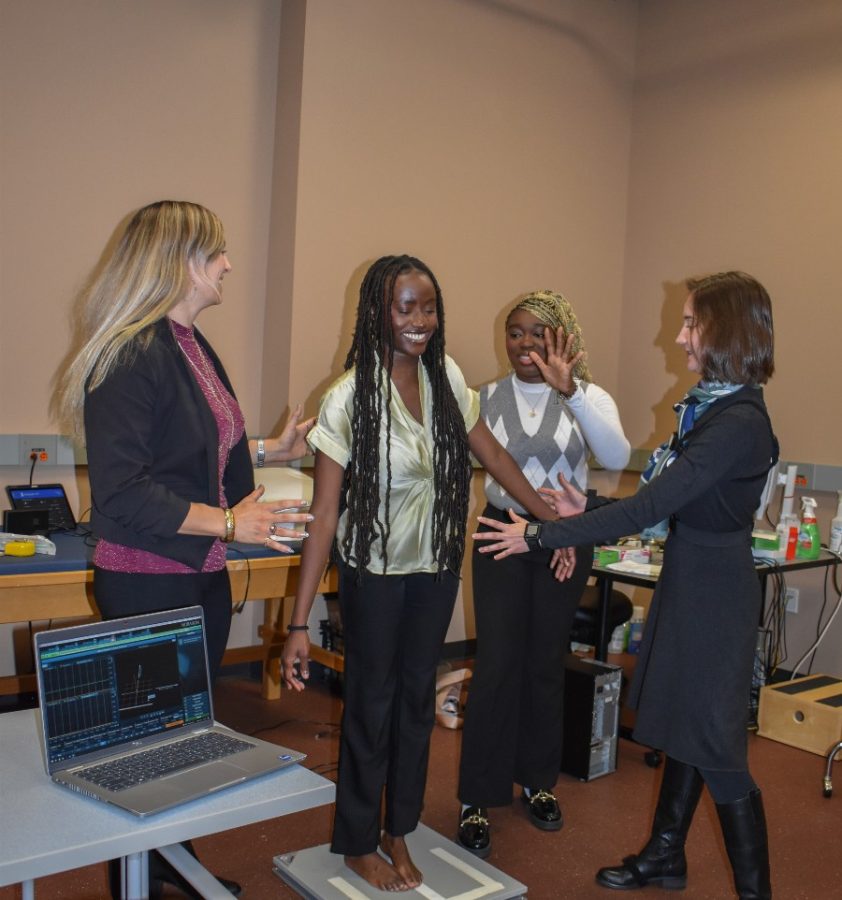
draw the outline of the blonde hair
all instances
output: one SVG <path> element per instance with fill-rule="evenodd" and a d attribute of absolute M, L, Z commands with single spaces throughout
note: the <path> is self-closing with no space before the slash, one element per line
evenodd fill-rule
<path fill-rule="evenodd" d="M 561 293 L 545 290 L 530 293 L 522 296 L 507 316 L 507 321 L 515 310 L 523 310 L 533 315 L 541 322 L 555 330 L 562 326 L 565 335 L 574 335 L 572 350 L 574 354 L 585 350 L 582 332 L 572 307 L 568 300 Z M 574 376 L 587 382 L 593 382 L 593 380 L 584 357 L 575 366 L 573 372 Z"/>
<path fill-rule="evenodd" d="M 149 327 L 162 318 L 186 295 L 191 283 L 191 271 L 201 276 L 207 263 L 226 249 L 222 223 L 214 213 L 195 203 L 166 200 L 151 204 L 137 211 L 130 220 L 115 249 L 82 297 L 80 329 L 81 348 L 60 380 L 57 406 L 59 417 L 69 425 L 77 439 L 83 434 L 83 413 L 85 393 L 98 388 L 118 363 L 131 359 L 131 355 L 148 346 L 152 333 Z"/>

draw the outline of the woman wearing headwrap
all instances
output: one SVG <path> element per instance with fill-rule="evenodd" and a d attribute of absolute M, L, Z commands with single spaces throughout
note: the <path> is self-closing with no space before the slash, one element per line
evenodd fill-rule
<path fill-rule="evenodd" d="M 511 804 L 513 781 L 523 786 L 522 796 L 530 822 L 542 830 L 560 830 L 563 817 L 553 791 L 561 760 L 565 661 L 573 618 L 591 568 L 593 547 L 580 546 L 573 578 L 558 582 L 550 566 L 551 552 L 513 556 L 500 563 L 473 551 L 473 590 L 477 638 L 477 653 L 464 726 L 458 793 L 462 806 L 457 838 L 465 848 L 483 858 L 491 852 L 488 808 Z M 506 348 L 513 372 L 480 390 L 481 416 L 535 488 L 557 488 L 559 473 L 584 492 L 587 488 L 588 458 L 592 454 L 605 469 L 622 469 L 628 463 L 630 451 L 612 396 L 593 383 L 586 364 L 582 333 L 569 302 L 559 293 L 540 291 L 523 296 L 506 318 Z M 486 517 L 509 523 L 508 509 L 520 511 L 518 505 L 491 476 L 486 475 Z M 536 358 L 545 363 L 543 375 Z"/>

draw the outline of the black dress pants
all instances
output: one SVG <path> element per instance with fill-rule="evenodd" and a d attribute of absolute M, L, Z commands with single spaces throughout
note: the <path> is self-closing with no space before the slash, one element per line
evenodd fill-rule
<path fill-rule="evenodd" d="M 537 551 L 494 560 L 490 555 L 480 554 L 476 544 L 473 551 L 473 593 L 477 638 L 477 655 L 468 694 L 463 733 L 458 794 L 460 802 L 484 808 L 511 804 L 513 782 L 535 789 L 551 790 L 557 779 L 561 762 L 565 665 L 573 619 L 592 564 L 592 547 L 577 548 L 577 566 L 571 580 L 558 583 L 549 567 L 551 551 Z M 483 515 L 508 522 L 509 516 L 489 504 Z"/>
<path fill-rule="evenodd" d="M 339 563 L 339 597 L 344 639 L 344 704 L 332 852 L 357 857 L 377 850 L 381 827 L 381 801 L 385 785 L 385 831 L 394 836 L 403 836 L 416 828 L 422 808 L 428 762 L 430 734 L 435 720 L 435 685 L 437 665 L 453 609 L 459 581 L 450 571 L 437 578 L 434 574 L 378 575 L 365 571 L 358 582 L 356 569 Z"/>
<path fill-rule="evenodd" d="M 230 631 L 232 616 L 232 600 L 229 576 L 225 569 L 216 572 L 188 574 L 147 574 L 127 573 L 95 568 L 93 586 L 95 601 L 104 620 L 196 605 L 203 607 L 211 684 L 219 673 Z"/>

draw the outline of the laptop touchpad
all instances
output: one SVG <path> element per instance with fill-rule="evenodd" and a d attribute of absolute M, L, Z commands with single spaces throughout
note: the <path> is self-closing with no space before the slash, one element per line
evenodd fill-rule
<path fill-rule="evenodd" d="M 211 792 L 244 780 L 246 776 L 243 770 L 237 766 L 222 761 L 203 766 L 192 772 L 182 772 L 174 773 L 184 785 L 189 785 L 191 791 L 204 792 Z"/>

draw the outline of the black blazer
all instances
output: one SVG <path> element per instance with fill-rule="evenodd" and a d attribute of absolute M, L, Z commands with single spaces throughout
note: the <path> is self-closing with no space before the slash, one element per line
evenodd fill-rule
<path fill-rule="evenodd" d="M 177 534 L 192 501 L 220 507 L 218 484 L 218 431 L 213 414 L 173 334 L 166 317 L 150 326 L 154 333 L 147 349 L 140 349 L 136 342 L 101 385 L 85 395 L 84 418 L 92 499 L 92 527 L 95 534 L 113 542 L 163 555 L 200 570 L 214 538 Z M 223 479 L 226 500 L 232 507 L 254 489 L 253 471 L 246 434 L 231 451 Z M 234 393 L 221 362 L 198 330 L 195 336 L 212 361 L 224 385 Z"/>

